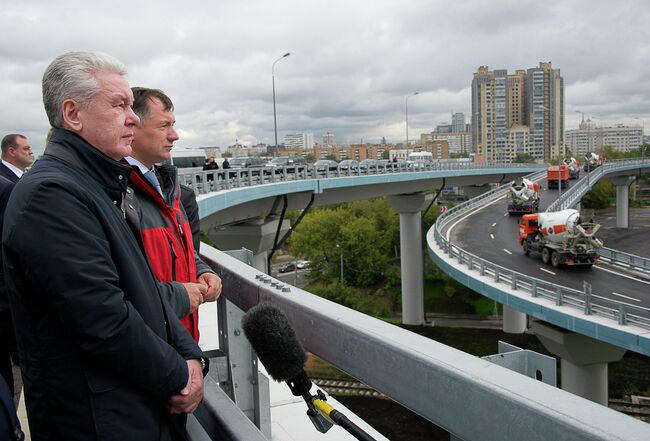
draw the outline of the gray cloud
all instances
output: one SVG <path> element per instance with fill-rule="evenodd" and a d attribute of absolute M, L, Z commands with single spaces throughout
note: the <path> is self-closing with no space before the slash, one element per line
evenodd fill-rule
<path fill-rule="evenodd" d="M 230 145 L 237 139 L 246 143 L 273 142 L 273 114 L 271 87 L 271 63 L 288 50 L 291 56 L 275 64 L 279 136 L 289 131 L 313 131 L 316 141 L 328 130 L 341 142 L 378 141 L 382 136 L 397 143 L 405 138 L 404 100 L 413 90 L 421 93 L 409 100 L 410 138 L 450 119 L 451 111 L 463 111 L 469 118 L 471 74 L 481 65 L 510 70 L 533 67 L 540 61 L 550 61 L 562 71 L 566 87 L 566 128 L 576 127 L 580 117 L 576 109 L 597 117 L 604 124 L 650 122 L 650 33 L 647 28 L 650 7 L 645 0 L 627 1 L 614 6 L 608 1 L 472 1 L 456 2 L 423 0 L 343 1 L 339 0 L 294 2 L 251 0 L 236 2 L 193 1 L 189 2 L 154 1 L 98 3 L 76 0 L 45 1 L 23 0 L 4 5 L 0 10 L 0 26 L 4 31 L 0 47 L 0 83 L 6 103 L 0 110 L 0 131 L 26 133 L 37 150 L 41 148 L 48 127 L 40 98 L 40 79 L 45 66 L 57 55 L 68 50 L 98 50 L 117 56 L 128 66 L 130 84 L 162 88 L 174 99 L 181 146 Z"/>

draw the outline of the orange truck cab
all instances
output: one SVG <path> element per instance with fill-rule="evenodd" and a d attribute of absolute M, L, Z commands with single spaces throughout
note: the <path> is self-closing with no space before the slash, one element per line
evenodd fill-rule
<path fill-rule="evenodd" d="M 569 185 L 569 168 L 567 165 L 563 164 L 559 166 L 552 166 L 548 167 L 547 172 L 547 178 L 548 188 L 558 188 L 558 184 L 563 188 L 567 188 Z"/>

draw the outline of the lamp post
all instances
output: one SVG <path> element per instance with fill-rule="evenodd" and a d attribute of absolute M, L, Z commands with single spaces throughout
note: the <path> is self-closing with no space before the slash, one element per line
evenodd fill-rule
<path fill-rule="evenodd" d="M 561 154 L 561 150 L 560 152 L 561 147 L 562 146 L 558 145 L 558 195 L 558 200 L 561 199 L 562 193 L 562 188 L 561 169 L 562 161 Z M 550 109 L 543 105 L 538 105 L 537 108 L 546 111 L 550 112 Z M 544 117 L 544 121 L 546 120 Z"/>
<path fill-rule="evenodd" d="M 272 64 L 272 77 L 273 99 L 273 104 L 274 126 L 275 143 L 274 148 L 274 157 L 278 147 L 277 133 L 277 129 L 276 106 L 275 90 L 274 73 L 274 67 L 276 63 L 285 58 L 291 54 L 288 52 L 276 60 Z"/>
<path fill-rule="evenodd" d="M 417 91 L 406 96 L 405 101 L 405 105 L 406 125 L 406 149 L 408 149 L 409 145 L 409 139 L 408 130 L 409 126 L 408 121 L 408 99 L 413 96 L 417 95 L 420 93 Z"/>
<path fill-rule="evenodd" d="M 640 120 L 642 123 L 641 142 L 640 146 L 641 154 L 641 158 L 644 159 L 645 153 L 644 135 L 645 127 L 645 120 L 639 117 L 633 117 L 633 119 L 638 120 Z"/>

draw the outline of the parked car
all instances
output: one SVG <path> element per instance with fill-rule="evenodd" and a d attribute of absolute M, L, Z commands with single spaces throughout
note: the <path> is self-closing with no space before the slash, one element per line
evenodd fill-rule
<path fill-rule="evenodd" d="M 252 169 L 251 172 L 254 176 L 258 174 L 260 170 L 264 167 L 264 164 L 262 158 L 255 156 L 249 157 L 236 157 L 229 160 L 230 168 L 229 175 L 233 177 L 237 175 L 237 170 L 246 169 Z M 248 176 L 248 172 L 241 172 L 241 176 Z"/>
<path fill-rule="evenodd" d="M 283 156 L 275 158 L 266 165 L 266 169 L 270 172 L 280 173 L 285 166 L 287 170 L 290 174 L 295 172 L 296 168 L 300 169 L 307 166 L 307 163 L 304 157 L 298 156 Z"/>
<path fill-rule="evenodd" d="M 339 165 L 336 161 L 332 160 L 324 159 L 322 159 L 315 162 L 314 166 L 317 172 L 324 172 L 328 170 L 332 171 L 333 170 L 337 170 Z"/>
<path fill-rule="evenodd" d="M 303 269 L 308 268 L 311 262 L 307 260 L 299 260 L 298 262 L 297 260 L 296 267 L 299 269 Z"/>
<path fill-rule="evenodd" d="M 284 273 L 294 271 L 296 270 L 296 265 L 294 262 L 290 262 L 281 265 L 278 271 L 281 273 Z"/>
<path fill-rule="evenodd" d="M 357 160 L 345 159 L 347 160 L 342 160 L 339 164 L 339 169 L 343 171 L 348 171 L 357 172 L 359 168 L 359 163 Z"/>
<path fill-rule="evenodd" d="M 365 172 L 376 171 L 377 169 L 378 160 L 372 159 L 365 159 L 359 162 L 359 170 Z"/>

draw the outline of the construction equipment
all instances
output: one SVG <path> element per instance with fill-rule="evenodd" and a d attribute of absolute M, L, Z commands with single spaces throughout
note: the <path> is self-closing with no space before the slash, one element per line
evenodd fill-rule
<path fill-rule="evenodd" d="M 584 171 L 588 171 L 593 170 L 598 167 L 602 165 L 605 161 L 605 157 L 593 152 L 590 152 L 585 155 Z"/>
<path fill-rule="evenodd" d="M 554 165 L 547 168 L 547 182 L 548 188 L 558 188 L 559 185 L 562 188 L 569 188 L 569 169 L 567 165 L 563 164 L 557 166 Z"/>
<path fill-rule="evenodd" d="M 580 165 L 578 161 L 573 157 L 569 157 L 571 158 L 566 158 L 563 160 L 564 164 L 568 166 L 569 172 L 569 179 L 579 179 L 580 171 Z"/>
<path fill-rule="evenodd" d="M 595 237 L 595 233 L 599 230 L 600 225 L 593 222 L 583 222 L 579 212 L 573 208 L 556 212 L 546 212 L 523 215 L 519 225 L 519 243 L 522 247 L 524 254 L 528 255 L 532 252 L 540 253 L 543 263 L 550 263 L 555 267 L 562 265 L 575 265 L 590 266 L 598 260 L 597 250 L 603 246 L 603 242 Z"/>
<path fill-rule="evenodd" d="M 533 182 L 525 178 L 520 178 L 512 182 L 509 191 L 509 200 L 507 210 L 510 213 L 533 213 L 538 211 L 539 207 L 540 191 L 540 187 L 537 182 Z"/>

